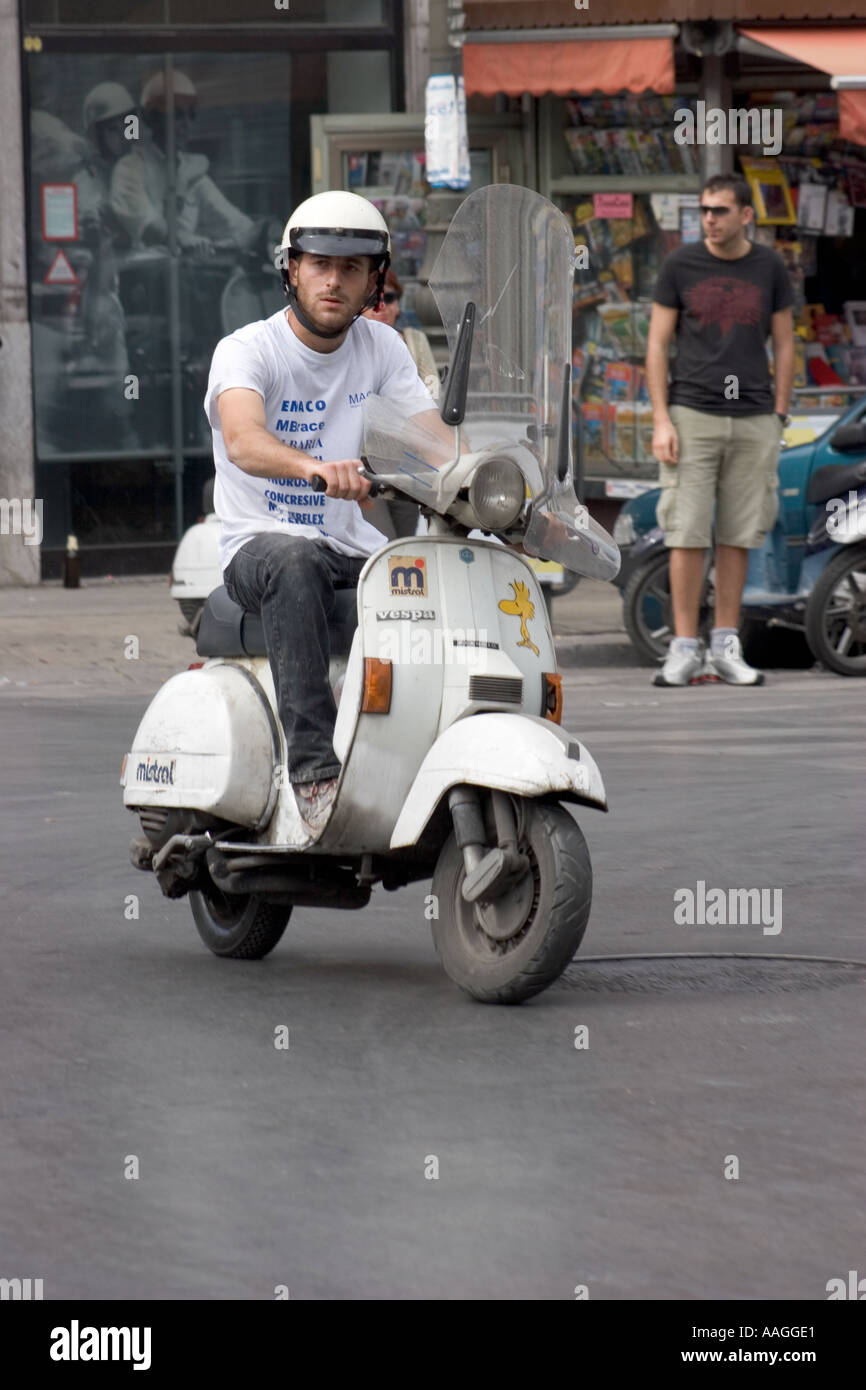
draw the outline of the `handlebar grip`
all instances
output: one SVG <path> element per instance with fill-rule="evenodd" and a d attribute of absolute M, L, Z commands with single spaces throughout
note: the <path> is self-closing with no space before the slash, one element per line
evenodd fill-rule
<path fill-rule="evenodd" d="M 362 470 L 362 475 L 371 483 L 369 496 L 373 497 L 377 496 L 383 489 L 383 484 L 373 480 L 371 476 L 366 470 Z M 315 474 L 310 480 L 312 489 L 317 492 L 326 492 L 327 488 L 327 482 L 321 475 Z"/>

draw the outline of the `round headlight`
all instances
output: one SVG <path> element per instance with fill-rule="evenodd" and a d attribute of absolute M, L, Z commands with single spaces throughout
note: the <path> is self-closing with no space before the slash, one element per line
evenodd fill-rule
<path fill-rule="evenodd" d="M 526 494 L 526 486 L 522 472 L 514 462 L 505 458 L 494 458 L 483 463 L 476 471 L 469 486 L 469 502 L 482 529 L 494 531 L 505 529 L 513 523 L 521 512 Z"/>

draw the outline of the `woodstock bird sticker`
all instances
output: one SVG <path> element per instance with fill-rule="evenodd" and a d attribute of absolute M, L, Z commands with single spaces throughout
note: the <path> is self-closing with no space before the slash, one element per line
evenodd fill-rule
<path fill-rule="evenodd" d="M 511 585 L 514 595 L 513 599 L 505 599 L 500 601 L 498 606 L 501 611 L 520 618 L 521 641 L 516 645 L 531 648 L 535 654 L 539 656 L 539 650 L 530 637 L 527 625 L 528 621 L 533 619 L 535 615 L 535 608 L 530 596 L 528 586 L 520 581 L 512 581 Z"/>

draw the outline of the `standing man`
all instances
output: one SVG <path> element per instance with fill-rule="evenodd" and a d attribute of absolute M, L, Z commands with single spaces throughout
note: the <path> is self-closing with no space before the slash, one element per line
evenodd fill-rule
<path fill-rule="evenodd" d="M 750 549 L 761 547 L 776 518 L 778 457 L 791 392 L 794 352 L 791 285 L 783 261 L 774 251 L 749 241 L 745 230 L 754 217 L 748 184 L 741 176 L 717 174 L 704 186 L 700 207 L 704 240 L 678 248 L 663 262 L 656 286 L 645 367 L 654 411 L 653 453 L 660 466 L 661 495 L 656 514 L 670 552 L 670 579 L 675 635 L 663 667 L 653 680 L 659 686 L 682 686 L 708 679 L 740 685 L 761 685 L 765 676 L 743 660 L 737 629 Z M 711 546 L 714 510 L 716 535 L 715 574 L 715 625 L 706 657 L 697 637 L 705 549 Z M 773 336 L 774 378 L 771 382 L 766 347 L 767 335 Z M 675 337 L 677 350 L 668 385 L 669 348 Z"/>

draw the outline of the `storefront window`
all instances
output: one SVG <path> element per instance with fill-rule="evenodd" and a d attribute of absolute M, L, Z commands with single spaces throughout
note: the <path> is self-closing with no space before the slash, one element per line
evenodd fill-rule
<path fill-rule="evenodd" d="M 383 0 L 290 0 L 285 8 L 277 9 L 273 0 L 125 0 L 121 7 L 113 0 L 24 0 L 23 11 L 25 24 L 32 27 L 53 25 L 90 26 L 146 25 L 155 26 L 211 26 L 225 24 L 267 25 L 277 22 L 299 25 L 338 26 L 355 28 L 380 26 L 390 22 L 390 4 Z"/>
<path fill-rule="evenodd" d="M 586 480 L 650 479 L 658 469 L 652 455 L 652 413 L 644 367 L 652 299 L 661 259 L 683 241 L 700 236 L 698 158 L 692 147 L 677 145 L 673 135 L 673 110 L 689 105 L 689 99 L 648 93 L 568 98 L 549 107 L 547 135 L 551 193 L 573 226 L 576 251 L 573 329 L 573 389 L 575 427 L 581 431 L 583 469 Z"/>
<path fill-rule="evenodd" d="M 738 152 L 738 166 L 751 185 L 755 210 L 755 239 L 779 253 L 786 262 L 794 293 L 795 357 L 793 404 L 794 411 L 840 411 L 866 390 L 866 332 L 863 321 L 866 292 L 863 246 L 866 218 L 866 150 L 840 138 L 838 99 L 834 92 L 740 91 L 737 104 L 753 111 L 783 112 L 783 144 L 777 158 L 765 158 L 759 145 Z"/>
<path fill-rule="evenodd" d="M 285 301 L 272 257 L 289 205 L 290 65 L 285 55 L 246 54 L 241 64 L 231 55 L 185 54 L 174 66 L 159 55 L 88 55 L 43 53 L 30 58 L 30 262 L 36 432 L 39 459 L 76 462 L 84 455 L 121 458 L 166 456 L 176 473 L 183 469 L 184 454 L 207 455 L 211 437 L 202 406 L 211 356 L 218 339 L 245 323 L 276 311 Z M 119 474 L 116 516 L 102 508 L 106 537 L 125 508 Z M 148 508 L 150 530 L 177 529 L 170 508 L 158 526 Z M 173 133 L 174 171 L 168 159 Z"/>
<path fill-rule="evenodd" d="M 659 230 L 650 194 L 615 194 L 616 205 L 580 198 L 563 200 L 563 207 L 574 226 L 577 260 L 574 295 L 573 395 L 582 417 L 585 476 L 638 476 L 652 466 L 652 414 L 644 367 L 653 289 L 663 255 L 679 241 L 678 233 L 667 235 Z"/>
<path fill-rule="evenodd" d="M 423 146 L 415 149 L 402 148 L 344 151 L 342 157 L 342 186 L 371 200 L 381 211 L 389 227 L 392 243 L 392 265 L 406 292 L 401 309 L 404 323 L 411 327 L 419 325 L 414 308 L 419 273 L 427 255 L 426 197 L 430 190 L 425 178 L 426 156 Z M 470 150 L 471 182 L 467 193 L 491 183 L 493 174 L 493 152 L 489 147 Z"/>

